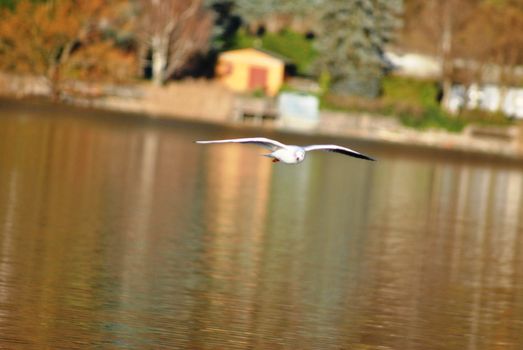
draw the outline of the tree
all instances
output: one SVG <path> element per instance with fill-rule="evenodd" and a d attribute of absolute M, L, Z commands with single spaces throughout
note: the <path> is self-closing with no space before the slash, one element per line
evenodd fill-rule
<path fill-rule="evenodd" d="M 470 83 L 480 83 L 484 81 L 485 76 L 489 75 L 492 83 L 492 74 L 486 74 L 486 70 L 497 71 L 497 83 L 503 86 L 513 81 L 515 65 L 522 64 L 523 30 L 522 20 L 523 16 L 523 2 L 515 0 L 408 0 L 406 4 L 405 26 L 403 36 L 403 45 L 407 48 L 435 55 L 440 58 L 441 72 L 441 84 L 443 91 L 443 106 L 447 106 L 447 102 L 453 82 Z"/>
<path fill-rule="evenodd" d="M 6 8 L 13 9 L 15 6 L 15 1 L 17 0 L 0 0 L 0 8 Z"/>
<path fill-rule="evenodd" d="M 508 0 L 494 2 L 490 1 L 479 4 L 471 20 L 465 26 L 458 39 L 459 47 L 457 51 L 457 56 L 469 63 L 467 69 L 476 71 L 475 83 L 496 83 L 501 88 L 498 110 L 504 101 L 508 87 L 523 84 L 523 75 L 517 73 L 519 65 L 523 65 L 523 3 Z"/>
<path fill-rule="evenodd" d="M 274 14 L 277 10 L 279 4 L 279 0 L 236 0 L 235 3 L 236 11 L 247 23 L 260 22 L 269 16 Z"/>
<path fill-rule="evenodd" d="M 29 0 L 20 0 L 12 10 L 7 9 L 1 10 L 0 35 L 0 68 L 11 72 L 31 74 L 45 77 L 49 84 L 54 98 L 59 95 L 64 74 L 72 74 L 85 77 L 91 72 L 98 71 L 96 68 L 111 61 L 106 59 L 114 48 L 103 35 L 100 24 L 103 18 L 107 23 L 111 16 L 110 12 L 112 8 L 109 1 L 100 0 L 84 1 L 58 0 L 43 2 L 36 2 Z M 82 65 L 82 56 L 85 52 L 93 58 L 94 65 Z"/>
<path fill-rule="evenodd" d="M 376 13 L 375 18 L 375 24 L 378 32 L 381 38 L 382 46 L 393 42 L 396 38 L 399 29 L 402 25 L 402 20 L 404 8 L 403 4 L 403 0 L 374 0 Z"/>
<path fill-rule="evenodd" d="M 152 78 L 155 84 L 160 85 L 164 83 L 176 73 L 183 69 L 191 57 L 207 48 L 212 28 L 212 16 L 204 9 L 202 0 L 141 0 L 139 25 L 137 29 L 143 52 L 150 52 L 152 71 Z"/>
<path fill-rule="evenodd" d="M 477 5 L 482 0 L 407 0 L 405 14 L 405 24 L 403 34 L 403 44 L 405 48 L 434 55 L 440 59 L 441 75 L 440 79 L 443 92 L 443 106 L 447 105 L 446 100 L 450 95 L 450 89 L 457 74 L 454 63 L 459 56 L 458 52 L 461 47 L 460 40 L 463 36 L 463 31 L 467 24 L 472 22 Z"/>
<path fill-rule="evenodd" d="M 307 18 L 311 17 L 314 13 L 316 8 L 323 0 L 237 0 L 233 1 L 236 13 L 240 16 L 251 31 L 256 30 L 263 26 L 272 31 L 280 30 L 286 27 L 290 27 L 293 20 Z"/>
<path fill-rule="evenodd" d="M 387 66 L 383 53 L 385 45 L 392 40 L 394 32 L 398 25 L 398 16 L 401 12 L 402 1 L 358 0 L 334 0 L 322 2 L 320 17 L 320 31 L 317 38 L 318 50 L 322 53 L 317 63 L 318 69 L 329 74 L 332 84 L 331 88 L 334 93 L 342 95 L 357 95 L 367 97 L 377 97 L 380 91 L 382 77 Z"/>

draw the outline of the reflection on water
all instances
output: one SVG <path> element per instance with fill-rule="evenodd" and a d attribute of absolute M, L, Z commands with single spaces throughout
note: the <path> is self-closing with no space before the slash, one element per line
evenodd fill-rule
<path fill-rule="evenodd" d="M 242 134 L 208 127 L 123 120 L 103 114 L 98 118 L 84 118 L 88 111 L 17 105 L 6 105 L 0 118 L 0 347 L 12 349 L 112 348 L 133 349 L 518 349 L 523 348 L 523 314 L 522 169 L 513 166 L 415 158 L 378 148 L 372 150 L 381 161 L 374 163 L 314 152 L 299 166 L 272 165 L 259 148 L 235 145 L 197 146 L 192 140 L 238 136 Z M 291 142 L 306 143 L 306 139 L 286 139 Z"/>

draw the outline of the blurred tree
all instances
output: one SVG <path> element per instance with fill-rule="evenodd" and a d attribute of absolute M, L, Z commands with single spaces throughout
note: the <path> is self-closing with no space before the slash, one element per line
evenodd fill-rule
<path fill-rule="evenodd" d="M 214 23 L 212 32 L 211 47 L 212 50 L 217 52 L 231 49 L 235 44 L 236 33 L 241 25 L 241 19 L 238 15 L 234 13 L 234 5 L 233 1 L 207 0 L 205 3 L 207 8 L 211 10 L 214 15 Z"/>
<path fill-rule="evenodd" d="M 107 5 L 116 3 L 102 0 L 83 1 L 57 0 L 42 2 L 36 2 L 28 0 L 19 0 L 13 10 L 5 9 L 1 11 L 0 34 L 0 68 L 11 72 L 31 74 L 46 77 L 54 97 L 58 97 L 64 75 L 87 78 L 95 75 L 114 74 L 110 69 L 99 69 L 104 65 L 110 64 L 115 60 L 119 62 L 121 72 L 123 66 L 121 57 L 115 58 L 113 50 L 114 46 L 103 36 L 103 28 L 108 28 L 111 16 L 112 7 Z M 87 57 L 91 57 L 90 63 L 83 59 Z"/>
<path fill-rule="evenodd" d="M 443 105 L 446 105 L 445 99 L 449 97 L 451 85 L 456 73 L 452 62 L 455 60 L 457 46 L 456 41 L 465 24 L 469 19 L 473 10 L 474 4 L 479 0 L 406 0 L 405 23 L 403 35 L 403 43 L 405 48 L 428 53 L 436 56 L 440 59 L 441 73 L 441 84 L 443 92 Z"/>
<path fill-rule="evenodd" d="M 378 96 L 380 92 L 381 80 L 387 66 L 383 53 L 385 45 L 392 40 L 394 33 L 400 22 L 398 18 L 402 10 L 402 1 L 370 0 L 332 0 L 323 2 L 320 10 L 320 30 L 317 39 L 318 51 L 322 53 L 317 63 L 318 69 L 329 74 L 331 82 L 331 89 L 335 94 L 344 95 L 355 95 L 373 98 Z"/>
<path fill-rule="evenodd" d="M 402 27 L 403 22 L 404 8 L 403 0 L 374 0 L 376 10 L 375 19 L 375 23 L 383 45 L 393 42 L 397 37 L 398 29 Z"/>
<path fill-rule="evenodd" d="M 465 26 L 459 38 L 459 48 L 457 52 L 457 56 L 467 61 L 467 71 L 476 73 L 470 83 L 496 83 L 501 88 L 501 96 L 499 102 L 498 110 L 504 100 L 505 95 L 509 86 L 515 86 L 523 84 L 523 75 L 518 72 L 518 66 L 523 65 L 523 5 L 520 1 L 502 0 L 495 1 L 489 0 L 479 4 L 470 20 Z"/>
<path fill-rule="evenodd" d="M 281 30 L 292 26 L 292 22 L 297 19 L 309 18 L 313 16 L 317 5 L 324 0 L 233 0 L 235 12 L 242 18 L 245 26 L 249 29 L 251 33 L 256 33 L 261 28 L 265 28 L 272 32 Z"/>
<path fill-rule="evenodd" d="M 190 58 L 208 47 L 212 29 L 212 15 L 204 8 L 202 0 L 140 0 L 139 24 L 136 29 L 138 37 L 141 43 L 143 55 L 150 57 L 152 72 L 152 78 L 155 84 L 159 85 L 163 84 L 176 73 L 182 70 Z M 144 60 L 142 56 L 142 65 Z"/>
<path fill-rule="evenodd" d="M 16 6 L 15 5 L 16 0 L 0 0 L 0 8 L 7 8 L 12 9 Z"/>
<path fill-rule="evenodd" d="M 277 12 L 278 7 L 280 1 L 276 0 L 236 0 L 235 5 L 237 13 L 248 23 L 258 22 L 258 21 L 262 22 L 263 20 Z"/>
<path fill-rule="evenodd" d="M 402 44 L 405 48 L 435 55 L 439 57 L 442 70 L 441 79 L 441 84 L 443 91 L 443 106 L 447 105 L 446 100 L 450 95 L 449 91 L 454 81 L 459 81 L 463 83 L 481 82 L 484 77 L 487 67 L 497 66 L 499 83 L 504 86 L 514 75 L 514 65 L 523 63 L 518 58 L 523 47 L 522 40 L 523 31 L 521 25 L 521 20 L 523 9 L 523 1 L 517 0 L 407 0 Z"/>

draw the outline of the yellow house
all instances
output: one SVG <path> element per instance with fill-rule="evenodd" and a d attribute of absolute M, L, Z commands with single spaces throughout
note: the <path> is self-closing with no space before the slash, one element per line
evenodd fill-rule
<path fill-rule="evenodd" d="M 283 83 L 284 78 L 285 60 L 260 50 L 250 48 L 227 51 L 219 55 L 216 70 L 216 78 L 232 90 L 240 92 L 263 90 L 267 95 L 272 96 L 277 94 Z"/>

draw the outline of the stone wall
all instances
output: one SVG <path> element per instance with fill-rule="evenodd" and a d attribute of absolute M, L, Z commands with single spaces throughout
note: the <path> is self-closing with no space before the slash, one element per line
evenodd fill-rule
<path fill-rule="evenodd" d="M 182 82 L 171 83 L 164 87 L 156 87 L 148 84 L 136 87 L 135 91 L 126 97 L 121 94 L 104 94 L 104 97 L 93 100 L 92 105 L 96 107 L 143 113 L 153 116 L 164 117 L 189 118 L 193 120 L 202 120 L 218 122 L 228 121 L 233 113 L 234 99 L 234 94 L 218 84 L 205 81 L 189 80 Z"/>
<path fill-rule="evenodd" d="M 19 98 L 29 96 L 50 96 L 51 92 L 50 86 L 45 78 L 41 77 L 14 75 L 0 72 L 0 96 L 13 96 Z"/>
<path fill-rule="evenodd" d="M 186 80 L 179 82 L 172 82 L 162 87 L 156 87 L 149 83 L 126 85 L 105 84 L 75 81 L 67 81 L 62 83 L 61 99 L 66 103 L 122 111 L 141 113 L 154 117 L 167 117 L 186 118 L 218 122 L 222 122 L 230 120 L 233 113 L 235 98 L 234 94 L 217 83 L 205 80 Z M 19 98 L 33 96 L 51 96 L 51 90 L 46 79 L 32 76 L 22 76 L 0 73 L 0 96 L 6 96 Z"/>

